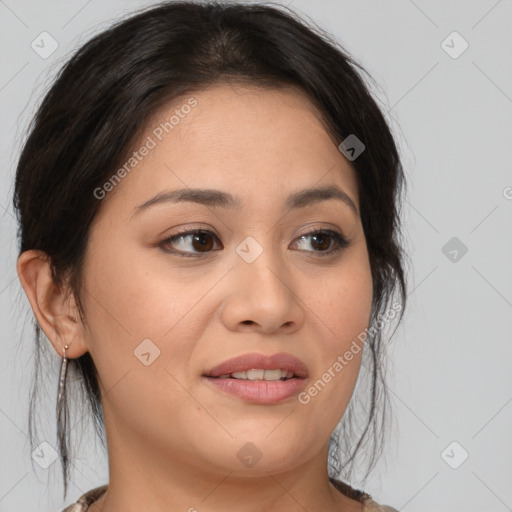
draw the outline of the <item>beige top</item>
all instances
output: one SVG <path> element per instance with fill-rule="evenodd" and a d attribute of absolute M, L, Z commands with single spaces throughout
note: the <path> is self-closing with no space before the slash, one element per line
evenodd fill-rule
<path fill-rule="evenodd" d="M 398 512 L 395 508 L 385 505 L 380 505 L 374 501 L 370 495 L 362 491 L 353 488 L 347 484 L 338 480 L 330 479 L 330 481 L 342 494 L 361 502 L 362 506 L 362 512 Z M 84 494 L 74 503 L 66 507 L 62 512 L 85 512 L 89 510 L 89 506 L 98 499 L 106 492 L 108 485 L 104 485 L 88 491 Z"/>

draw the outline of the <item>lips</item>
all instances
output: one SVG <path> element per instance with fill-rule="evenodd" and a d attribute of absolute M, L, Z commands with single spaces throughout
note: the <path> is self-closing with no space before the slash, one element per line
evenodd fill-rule
<path fill-rule="evenodd" d="M 240 356 L 224 362 L 207 371 L 202 377 L 206 384 L 215 390 L 250 404 L 267 406 L 280 404 L 300 393 L 305 387 L 309 373 L 305 364 L 299 359 L 287 353 L 280 353 L 269 356 L 253 353 Z M 278 380 L 274 380 L 278 374 L 282 377 Z"/>
<path fill-rule="evenodd" d="M 237 372 L 246 372 L 252 370 L 280 370 L 283 372 L 293 372 L 292 378 L 297 378 L 304 379 L 308 377 L 308 370 L 306 365 L 299 359 L 287 353 L 279 353 L 272 355 L 266 355 L 254 353 L 249 353 L 226 361 L 205 372 L 203 376 L 212 378 L 216 378 Z"/>

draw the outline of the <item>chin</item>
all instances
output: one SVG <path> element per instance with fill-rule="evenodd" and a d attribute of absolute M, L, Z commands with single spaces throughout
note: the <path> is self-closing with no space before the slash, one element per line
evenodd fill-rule
<path fill-rule="evenodd" d="M 289 436 L 285 430 L 281 436 L 271 433 L 272 429 L 265 429 L 246 436 L 230 439 L 226 442 L 218 443 L 212 442 L 210 446 L 216 445 L 219 450 L 217 454 L 211 453 L 207 456 L 217 464 L 221 463 L 225 470 L 230 472 L 234 475 L 242 477 L 253 476 L 268 476 L 268 473 L 279 473 L 291 470 L 307 460 L 309 456 L 313 455 L 315 447 L 304 435 L 301 442 L 296 442 L 295 436 Z M 297 447 L 304 447 L 308 452 L 300 451 Z M 210 445 L 205 443 L 202 447 Z M 275 422 L 273 428 L 277 427 Z"/>

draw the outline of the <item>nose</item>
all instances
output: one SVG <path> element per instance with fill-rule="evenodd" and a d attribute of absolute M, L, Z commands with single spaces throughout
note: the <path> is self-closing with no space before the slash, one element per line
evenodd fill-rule
<path fill-rule="evenodd" d="M 304 303 L 300 297 L 300 287 L 299 276 L 286 267 L 286 263 L 276 256 L 275 251 L 265 248 L 257 258 L 250 263 L 243 258 L 237 256 L 234 260 L 234 267 L 229 274 L 229 281 L 227 291 L 228 296 L 224 302 L 222 313 L 222 319 L 227 329 L 234 331 L 254 331 L 266 334 L 277 332 L 290 333 L 300 329 L 304 321 Z"/>

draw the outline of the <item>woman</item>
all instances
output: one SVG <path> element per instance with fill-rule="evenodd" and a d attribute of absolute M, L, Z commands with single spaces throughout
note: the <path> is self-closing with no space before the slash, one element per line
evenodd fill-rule
<path fill-rule="evenodd" d="M 69 476 L 67 374 L 73 372 L 84 390 L 86 401 L 100 433 L 105 428 L 109 462 L 109 483 L 84 494 L 65 511 L 243 510 L 394 511 L 344 482 L 361 454 L 370 455 L 370 472 L 379 452 L 379 416 L 386 412 L 381 330 L 405 309 L 405 283 L 399 235 L 398 198 L 404 175 L 391 132 L 351 59 L 335 43 L 283 8 L 259 5 L 172 2 L 149 8 L 89 40 L 67 63 L 41 105 L 18 162 L 14 201 L 20 224 L 19 277 L 35 315 L 38 347 L 42 330 L 61 359 L 57 401 L 58 447 L 64 473 L 64 497 Z M 352 399 L 362 364 L 371 381 L 364 400 L 365 421 L 353 415 Z M 397 288 L 402 300 L 390 303 Z"/>

